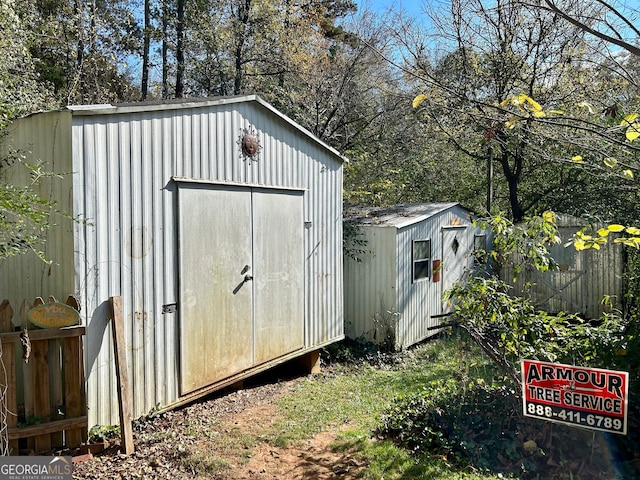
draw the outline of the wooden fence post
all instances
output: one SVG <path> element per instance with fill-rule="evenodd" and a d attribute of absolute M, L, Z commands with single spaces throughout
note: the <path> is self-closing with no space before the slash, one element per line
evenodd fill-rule
<path fill-rule="evenodd" d="M 85 405 L 86 399 L 84 386 L 83 339 L 79 336 L 64 339 L 63 346 L 63 351 L 65 378 L 65 390 L 64 394 L 66 415 L 71 418 L 80 417 L 86 414 L 85 409 Z M 79 428 L 66 430 L 66 446 L 70 448 L 79 447 L 83 441 L 87 441 L 87 429 Z M 66 303 L 77 311 L 80 311 L 79 303 L 75 297 L 69 296 Z"/>
<path fill-rule="evenodd" d="M 15 348 L 15 343 L 6 343 L 2 345 L 2 361 L 4 368 L 0 370 L 0 388 L 6 388 L 4 392 L 7 412 L 6 423 L 7 430 L 12 427 L 16 427 L 18 423 L 17 400 L 16 375 Z M 7 333 L 13 331 L 12 317 L 14 312 L 8 300 L 4 300 L 0 306 L 0 332 Z M 8 455 L 19 455 L 19 447 L 17 439 L 8 441 Z"/>

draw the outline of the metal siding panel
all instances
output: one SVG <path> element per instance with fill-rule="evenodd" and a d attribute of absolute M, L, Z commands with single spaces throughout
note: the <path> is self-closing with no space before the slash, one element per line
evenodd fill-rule
<path fill-rule="evenodd" d="M 590 318 L 598 318 L 608 307 L 600 301 L 607 295 L 613 302 L 613 308 L 622 309 L 622 302 L 621 293 L 623 292 L 622 273 L 624 270 L 623 261 L 622 246 L 618 244 L 613 244 L 610 238 L 609 243 L 602 245 L 599 251 L 592 250 L 584 251 L 584 255 L 587 256 L 589 263 L 589 268 L 586 281 L 588 288 L 586 294 L 588 299 L 592 299 L 585 306 L 586 315 Z"/>
<path fill-rule="evenodd" d="M 344 280 L 345 316 L 345 328 L 347 336 L 354 339 L 361 338 L 370 341 L 375 341 L 383 332 L 378 327 L 384 324 L 386 320 L 391 320 L 388 313 L 397 311 L 396 276 L 396 230 L 393 228 L 361 227 L 362 239 L 367 243 L 361 248 L 365 251 L 360 256 L 360 263 L 348 257 L 345 258 Z"/>
<path fill-rule="evenodd" d="M 156 404 L 167 404 L 176 399 L 175 369 L 161 370 L 156 365 L 171 365 L 177 348 L 173 347 L 175 330 L 171 321 L 165 322 L 171 329 L 169 334 L 157 328 L 159 311 L 158 293 L 170 291 L 170 300 L 175 301 L 172 274 L 161 268 L 164 262 L 155 270 L 155 259 L 165 258 L 175 242 L 165 245 L 174 235 L 171 218 L 158 225 L 165 212 L 156 213 L 158 202 L 173 207 L 172 193 L 163 188 L 170 177 L 171 164 L 156 169 L 153 161 L 156 149 L 171 148 L 171 142 L 164 143 L 148 132 L 151 122 L 115 117 L 101 120 L 109 123 L 107 140 L 95 134 L 99 125 L 77 126 L 78 136 L 82 136 L 86 166 L 82 208 L 95 220 L 86 231 L 85 273 L 90 282 L 80 282 L 79 289 L 87 297 L 86 312 L 92 312 L 88 337 L 91 344 L 87 350 L 88 370 L 88 393 L 91 419 L 93 423 L 117 423 L 117 410 L 115 402 L 113 361 L 110 329 L 107 324 L 108 308 L 103 307 L 111 295 L 122 295 L 129 366 L 135 415 L 146 413 Z M 101 150 L 106 151 L 106 157 L 94 162 Z M 158 131 L 166 131 L 167 126 L 160 121 Z M 97 183 L 109 186 L 95 190 Z M 94 215 L 97 210 L 104 211 L 105 215 Z M 167 280 L 170 284 L 167 289 L 162 286 Z M 158 345 L 162 347 L 162 356 L 158 351 Z M 166 262 L 171 268 L 174 262 Z"/>
<path fill-rule="evenodd" d="M 513 265 L 506 265 L 501 269 L 500 276 L 506 282 L 513 285 L 513 295 L 522 294 L 527 282 L 535 283 L 530 293 L 533 302 L 538 306 L 552 312 L 564 311 L 584 314 L 589 318 L 598 318 L 605 308 L 600 302 L 605 295 L 614 297 L 614 308 L 621 308 L 623 285 L 622 279 L 624 268 L 622 252 L 619 245 L 613 243 L 610 238 L 608 243 L 602 246 L 601 250 L 590 250 L 575 252 L 572 246 L 567 247 L 559 246 L 554 247 L 552 252 L 558 263 L 564 264 L 561 271 L 549 272 L 542 276 L 530 268 L 520 273 L 513 283 Z M 567 242 L 576 231 L 586 225 L 584 220 L 566 215 L 558 215 L 557 222 L 561 236 L 561 245 Z M 550 285 L 555 285 L 562 289 L 561 293 L 554 294 Z M 580 271 L 584 274 L 576 281 L 574 271 Z M 598 230 L 602 225 L 597 225 L 593 227 Z"/>
<path fill-rule="evenodd" d="M 104 156 L 100 160 L 101 164 L 87 172 L 95 176 L 95 182 L 105 185 L 96 196 L 97 204 L 96 208 L 105 212 L 105 218 L 96 219 L 96 228 L 85 232 L 97 235 L 97 239 L 87 239 L 86 243 L 91 245 L 91 241 L 106 242 L 102 251 L 91 266 L 97 273 L 97 296 L 92 298 L 95 313 L 92 323 L 94 331 L 100 331 L 103 322 L 107 322 L 107 317 L 98 314 L 109 315 L 110 307 L 108 303 L 109 296 L 122 294 L 123 290 L 122 265 L 124 252 L 122 246 L 121 238 L 125 224 L 121 216 L 127 212 L 124 204 L 120 199 L 124 191 L 129 189 L 121 182 L 127 177 L 129 169 L 122 164 L 122 151 L 121 126 L 111 118 L 104 119 L 105 127 L 104 138 L 96 137 L 93 146 L 96 152 L 88 152 L 86 159 L 91 161 L 98 151 L 102 151 Z M 101 389 L 91 393 L 96 395 L 101 403 L 94 413 L 89 410 L 91 417 L 97 416 L 95 423 L 103 424 L 118 417 L 117 392 L 115 380 L 115 363 L 113 351 L 111 321 L 103 333 L 105 337 L 100 354 L 101 362 L 97 375 L 102 376 L 101 380 L 104 384 Z M 126 310 L 123 304 L 123 314 L 125 330 L 125 337 L 130 337 L 126 327 Z M 131 363 L 127 374 L 132 378 Z M 109 396 L 103 397 L 103 391 L 109 392 Z"/>
<path fill-rule="evenodd" d="M 229 170 L 229 177 L 230 181 L 241 183 L 245 182 L 244 169 L 247 162 L 242 161 L 238 153 L 236 142 L 239 129 L 241 128 L 237 118 L 237 113 L 234 109 L 223 114 L 225 118 L 225 129 L 223 137 L 219 139 L 224 145 L 224 156 L 227 161 L 227 165 Z"/>
<path fill-rule="evenodd" d="M 396 334 L 396 344 L 397 348 L 402 348 L 411 344 L 412 339 L 414 335 L 412 331 L 413 316 L 416 314 L 412 310 L 413 306 L 407 301 L 414 290 L 418 290 L 422 293 L 428 291 L 425 287 L 427 283 L 412 285 L 412 237 L 417 237 L 414 239 L 428 239 L 429 233 L 425 231 L 423 224 L 418 224 L 403 230 L 396 230 L 396 238 L 394 247 L 396 250 L 395 281 L 397 285 L 396 289 L 397 303 L 395 311 L 397 313 L 399 322 Z"/>
<path fill-rule="evenodd" d="M 193 152 L 194 160 L 197 164 L 198 172 L 198 177 L 203 178 L 209 178 L 210 174 L 209 169 L 207 141 L 208 137 L 206 134 L 207 130 L 208 117 L 207 112 L 198 111 L 194 111 L 193 118 L 194 122 L 193 127 L 193 131 L 191 134 L 193 146 Z"/>
<path fill-rule="evenodd" d="M 141 278 L 144 285 L 151 288 L 144 288 L 142 300 L 133 313 L 133 322 L 138 321 L 140 325 L 142 343 L 145 347 L 141 359 L 143 364 L 136 367 L 144 372 L 144 389 L 140 389 L 136 399 L 137 405 L 137 411 L 148 412 L 146 405 L 146 399 L 156 398 L 155 379 L 155 360 L 160 356 L 156 349 L 156 318 L 160 318 L 154 299 L 156 289 L 154 285 L 153 264 L 156 257 L 153 250 L 156 234 L 160 231 L 154 220 L 154 211 L 156 207 L 155 193 L 160 189 L 153 188 L 154 157 L 157 147 L 151 136 L 151 119 L 147 117 L 141 121 L 141 148 L 139 187 L 142 202 L 141 207 L 140 226 L 136 231 L 135 253 L 138 257 Z"/>
<path fill-rule="evenodd" d="M 98 197 L 101 191 L 99 184 L 104 182 L 107 177 L 101 174 L 100 164 L 105 165 L 105 160 L 101 162 L 95 147 L 98 141 L 97 126 L 82 130 L 79 148 L 85 154 L 79 159 L 84 168 L 81 180 L 82 194 L 78 198 L 80 204 L 78 211 L 82 211 L 90 223 L 85 226 L 82 233 L 85 240 L 83 252 L 84 256 L 83 281 L 79 286 L 79 293 L 85 300 L 85 310 L 87 317 L 87 338 L 85 352 L 87 361 L 86 372 L 89 378 L 87 389 L 87 395 L 90 420 L 90 424 L 109 422 L 114 415 L 112 400 L 115 396 L 115 389 L 111 389 L 113 384 L 112 351 L 110 325 L 107 321 L 108 305 L 101 301 L 100 278 L 103 266 L 108 273 L 108 265 L 101 262 L 100 252 L 104 250 L 104 242 L 107 237 L 97 235 L 102 216 L 108 214 L 107 204 L 104 198 Z M 103 153 L 105 149 L 96 149 Z M 101 141 L 105 140 L 103 135 Z"/>
<path fill-rule="evenodd" d="M 53 262 L 48 266 L 35 255 L 30 253 L 4 259 L 0 265 L 1 283 L 3 298 L 9 300 L 15 312 L 14 323 L 19 324 L 18 311 L 23 300 L 33 301 L 37 295 L 46 298 L 51 295 L 64 302 L 69 294 L 73 293 L 73 241 L 69 237 L 73 229 L 73 222 L 55 214 L 51 221 L 57 225 L 47 231 L 47 240 L 44 246 L 45 255 Z M 63 112 L 53 112 L 47 114 L 35 115 L 13 122 L 9 128 L 8 136 L 3 139 L 3 150 L 10 145 L 24 156 L 26 161 L 32 163 L 43 162 L 43 169 L 61 174 L 63 178 L 51 177 L 41 179 L 35 190 L 42 198 L 57 200 L 56 209 L 66 213 L 72 213 L 71 199 L 73 178 L 68 174 L 71 170 L 70 114 Z M 18 164 L 3 170 L 5 181 L 17 185 L 31 184 L 32 179 L 28 170 Z"/>
<path fill-rule="evenodd" d="M 342 276 L 342 253 L 341 249 L 342 233 L 341 166 L 331 159 L 329 154 L 315 145 L 308 152 L 300 155 L 300 160 L 309 171 L 306 186 L 309 190 L 308 198 L 311 202 L 307 211 L 308 219 L 313 223 L 307 231 L 311 236 L 306 246 L 306 256 L 312 261 L 307 264 L 306 275 L 310 282 L 307 286 L 308 320 L 311 334 L 307 346 L 318 345 L 341 338 L 343 334 L 343 313 L 342 288 L 338 284 Z"/>
<path fill-rule="evenodd" d="M 192 148 L 193 135 L 191 130 L 193 117 L 191 111 L 187 110 L 185 111 L 181 111 L 179 116 L 177 118 L 180 124 L 179 135 L 179 145 L 181 146 L 180 155 L 182 155 L 185 167 L 187 170 L 186 175 L 195 178 L 201 178 L 197 166 L 197 158 L 193 155 Z"/>
<path fill-rule="evenodd" d="M 418 314 L 416 305 L 411 300 L 414 295 L 420 295 L 425 303 L 429 303 L 430 280 L 413 283 L 412 272 L 412 252 L 413 240 L 431 240 L 431 249 L 433 254 L 436 239 L 433 237 L 427 221 L 423 221 L 398 231 L 396 247 L 398 259 L 396 269 L 398 303 L 397 310 L 400 320 L 397 336 L 397 347 L 405 347 L 411 345 L 415 337 L 415 319 Z"/>
<path fill-rule="evenodd" d="M 136 328 L 139 324 L 133 317 L 133 313 L 137 308 L 141 285 L 138 279 L 139 275 L 136 269 L 136 257 L 140 255 L 141 245 L 136 243 L 134 236 L 137 223 L 136 212 L 142 201 L 140 192 L 136 184 L 136 179 L 141 175 L 137 161 L 139 157 L 138 151 L 141 147 L 140 128 L 140 114 L 129 118 L 115 117 L 109 118 L 113 125 L 114 139 L 110 161 L 119 166 L 120 172 L 117 185 L 113 185 L 109 193 L 109 198 L 105 199 L 118 217 L 117 224 L 117 235 L 113 239 L 112 248 L 108 260 L 114 268 L 113 283 L 105 293 L 106 297 L 118 295 L 122 297 L 122 310 L 127 357 L 128 372 L 130 381 L 133 412 L 137 412 L 140 407 L 140 376 L 138 370 L 140 363 L 140 351 L 142 343 L 139 338 Z M 112 404 L 112 411 L 117 413 L 116 406 Z M 101 231 L 100 235 L 110 234 L 111 232 Z M 105 229 L 106 225 L 101 225 L 101 229 Z"/>
<path fill-rule="evenodd" d="M 327 261 L 332 262 L 326 267 L 331 273 L 331 281 L 332 295 L 330 300 L 334 310 L 330 314 L 329 321 L 333 327 L 332 334 L 328 340 L 332 340 L 343 338 L 344 334 L 343 265 L 342 257 L 343 251 L 343 206 L 342 202 L 343 188 L 343 171 L 341 166 L 333 169 L 331 175 L 328 180 L 330 186 L 329 197 L 324 201 L 331 205 L 331 219 L 333 223 L 333 227 L 329 238 L 333 245 L 333 248 Z"/>
<path fill-rule="evenodd" d="M 156 298 L 155 304 L 157 309 L 161 309 L 163 305 L 171 305 L 177 302 L 178 289 L 176 284 L 177 260 L 177 223 L 174 215 L 177 193 L 175 184 L 169 180 L 175 171 L 176 158 L 171 155 L 172 138 L 168 133 L 170 126 L 158 115 L 154 115 L 154 123 L 159 152 L 154 155 L 155 161 L 154 191 L 157 199 L 156 220 L 155 232 L 157 240 L 154 244 L 154 259 L 156 259 L 154 275 Z M 155 404 L 167 405 L 178 398 L 177 362 L 178 352 L 178 342 L 177 313 L 168 311 L 161 314 L 156 310 L 156 320 L 159 326 L 156 337 L 157 351 L 161 353 L 155 363 L 158 367 L 155 372 L 157 386 Z"/>
<path fill-rule="evenodd" d="M 145 195 L 146 191 L 143 184 L 143 127 L 140 115 L 136 115 L 129 123 L 130 129 L 131 155 L 129 159 L 130 183 L 122 189 L 125 196 L 122 203 L 124 208 L 129 206 L 130 212 L 129 221 L 123 223 L 125 255 L 130 263 L 132 296 L 123 302 L 126 331 L 125 340 L 130 346 L 128 359 L 129 365 L 129 378 L 137 378 L 138 382 L 132 382 L 133 411 L 138 412 L 141 408 L 141 401 L 144 397 L 145 373 L 144 359 L 146 350 L 150 347 L 145 339 L 144 302 L 145 288 L 143 268 L 143 258 L 146 254 L 146 250 L 144 231 L 145 227 L 143 215 L 147 199 Z"/>
<path fill-rule="evenodd" d="M 316 293 L 319 287 L 317 272 L 321 272 L 319 259 L 321 252 L 318 248 L 321 242 L 319 231 L 322 227 L 323 220 L 320 216 L 321 212 L 317 209 L 320 187 L 316 173 L 320 166 L 310 165 L 306 173 L 307 185 L 315 185 L 306 197 L 305 208 L 305 220 L 311 222 L 311 227 L 306 229 L 305 242 L 305 275 L 307 292 L 305 292 L 306 306 L 305 316 L 307 320 L 305 335 L 305 345 L 313 345 L 318 338 L 322 338 L 322 317 L 321 306 L 318 302 Z"/>
<path fill-rule="evenodd" d="M 222 121 L 215 122 L 218 126 L 216 140 L 217 149 L 214 163 L 222 168 L 218 170 L 218 174 L 213 178 L 224 181 L 233 181 L 233 172 L 234 156 L 226 152 L 226 145 L 223 139 L 227 137 L 227 130 L 230 123 L 230 112 L 223 112 L 222 114 L 218 114 L 218 117 L 222 117 Z"/>
<path fill-rule="evenodd" d="M 248 273 L 253 276 L 255 341 L 254 346 L 254 363 L 258 364 L 268 361 L 300 348 L 304 347 L 304 279 L 303 244 L 302 240 L 303 222 L 302 206 L 303 196 L 298 192 L 285 193 L 271 190 L 253 190 L 253 272 Z"/>

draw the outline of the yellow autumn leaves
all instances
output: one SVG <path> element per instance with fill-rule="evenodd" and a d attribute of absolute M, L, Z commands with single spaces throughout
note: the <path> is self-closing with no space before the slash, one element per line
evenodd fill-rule
<path fill-rule="evenodd" d="M 607 157 L 603 159 L 603 164 L 609 168 L 614 169 L 618 164 L 618 160 L 612 157 Z M 625 169 L 620 172 L 622 176 L 628 179 L 633 179 L 635 174 L 629 169 Z M 584 158 L 580 155 L 575 155 L 570 159 L 575 163 L 584 163 Z"/>
<path fill-rule="evenodd" d="M 502 101 L 499 105 L 503 108 L 509 105 L 517 107 L 522 113 L 521 115 L 512 117 L 504 123 L 507 128 L 514 128 L 518 121 L 531 116 L 537 118 L 541 118 L 553 114 L 562 115 L 564 112 L 560 110 L 551 110 L 545 111 L 540 104 L 526 94 L 521 94 L 508 98 Z"/>
<path fill-rule="evenodd" d="M 636 248 L 640 248 L 640 229 L 632 226 L 625 226 L 617 224 L 613 224 L 599 229 L 592 235 L 587 234 L 584 229 L 577 232 L 572 241 L 574 248 L 579 251 L 592 248 L 597 250 L 601 249 L 601 245 L 608 243 L 608 236 L 613 233 L 627 234 L 623 236 L 616 237 L 612 242 L 619 243 Z"/>
<path fill-rule="evenodd" d="M 424 94 L 420 94 L 413 99 L 412 105 L 414 109 L 419 107 L 424 101 L 428 97 Z"/>
<path fill-rule="evenodd" d="M 545 111 L 541 105 L 528 95 L 524 94 L 520 94 L 508 98 L 499 103 L 499 107 L 504 108 L 510 105 L 515 107 L 520 111 L 520 115 L 514 115 L 504 122 L 505 128 L 514 129 L 518 122 L 531 117 L 538 118 L 546 117 L 550 115 L 563 115 L 565 111 L 554 109 Z M 620 123 L 621 127 L 625 127 L 625 137 L 630 143 L 640 137 L 640 114 L 635 113 L 626 116 Z M 612 157 L 603 158 L 604 165 L 611 169 L 618 167 L 618 160 Z M 419 94 L 413 100 L 412 105 L 414 109 L 418 108 L 428 97 L 424 94 Z M 592 105 L 587 102 L 577 102 L 577 106 L 588 110 L 591 115 L 596 113 Z M 631 169 L 624 169 L 619 172 L 623 177 L 631 180 L 635 177 Z M 582 155 L 575 155 L 570 159 L 576 163 L 583 163 L 584 159 Z"/>
<path fill-rule="evenodd" d="M 639 118 L 639 114 L 636 113 L 627 115 L 619 124 L 626 128 L 625 132 L 625 136 L 629 141 L 633 141 L 640 137 L 640 122 L 635 121 Z"/>

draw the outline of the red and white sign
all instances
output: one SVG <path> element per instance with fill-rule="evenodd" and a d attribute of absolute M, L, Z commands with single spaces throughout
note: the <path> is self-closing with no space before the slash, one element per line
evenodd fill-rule
<path fill-rule="evenodd" d="M 628 389 L 628 373 L 610 370 L 581 367 L 530 360 L 521 360 L 524 415 L 581 427 L 626 435 L 627 431 Z"/>

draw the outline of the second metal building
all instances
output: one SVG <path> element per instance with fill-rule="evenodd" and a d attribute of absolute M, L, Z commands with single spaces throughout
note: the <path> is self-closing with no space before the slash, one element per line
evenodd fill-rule
<path fill-rule="evenodd" d="M 443 293 L 475 268 L 472 252 L 475 248 L 486 249 L 490 242 L 485 231 L 473 225 L 471 212 L 457 203 L 401 204 L 387 208 L 351 208 L 345 215 L 347 226 L 347 252 L 345 259 L 345 332 L 348 337 L 376 343 L 391 349 L 405 348 L 436 334 L 443 315 L 452 310 L 442 299 Z"/>

